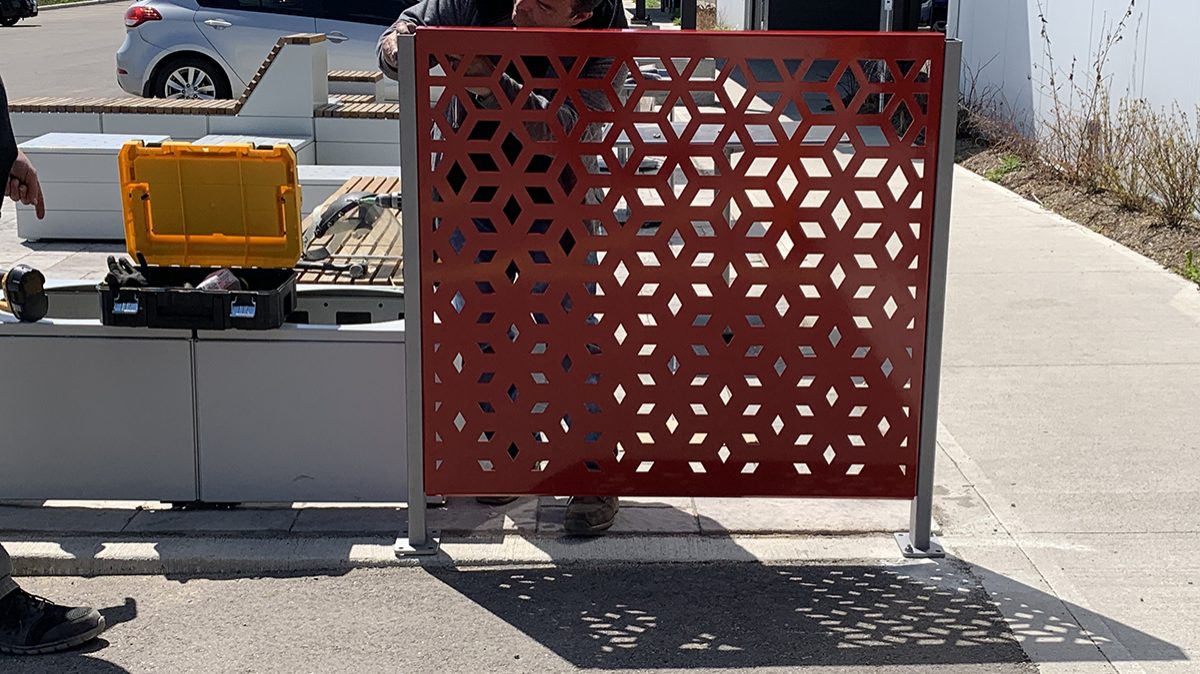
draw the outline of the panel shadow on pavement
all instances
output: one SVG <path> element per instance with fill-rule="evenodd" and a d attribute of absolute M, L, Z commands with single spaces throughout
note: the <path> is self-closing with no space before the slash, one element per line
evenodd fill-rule
<path fill-rule="evenodd" d="M 578 667 L 611 669 L 912 665 L 990 665 L 979 671 L 1024 671 L 1028 659 L 1020 643 L 1031 638 L 1040 641 L 1039 661 L 1106 661 L 1070 614 L 1054 615 L 1032 610 L 1021 624 L 1009 625 L 996 605 L 1007 597 L 989 595 L 964 563 L 954 559 L 897 566 L 869 565 L 658 565 L 467 570 L 429 567 L 428 573 Z M 1145 635 L 1158 659 L 1187 659 L 1178 648 Z"/>
<path fill-rule="evenodd" d="M 0 669 L 0 671 L 11 671 L 23 674 L 134 674 L 125 668 L 103 659 L 103 650 L 109 647 L 110 643 L 102 637 L 92 641 L 80 648 L 62 654 L 29 656 L 0 656 L 0 667 L 10 667 L 14 669 Z"/>

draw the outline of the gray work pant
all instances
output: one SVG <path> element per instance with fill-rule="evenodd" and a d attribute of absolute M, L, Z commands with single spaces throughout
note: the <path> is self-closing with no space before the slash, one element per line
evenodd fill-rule
<path fill-rule="evenodd" d="M 0 597 L 4 597 L 10 592 L 16 589 L 17 585 L 12 578 L 12 569 L 11 560 L 3 545 L 0 545 Z"/>

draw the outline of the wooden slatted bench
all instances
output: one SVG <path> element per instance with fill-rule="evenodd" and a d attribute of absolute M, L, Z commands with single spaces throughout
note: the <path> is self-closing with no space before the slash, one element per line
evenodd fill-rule
<path fill-rule="evenodd" d="M 402 260 L 403 250 L 400 214 L 386 210 L 378 221 L 369 229 L 353 233 L 343 241 L 339 249 L 330 252 L 338 256 L 336 262 L 341 263 L 350 262 L 353 256 L 373 256 L 367 259 L 367 276 L 360 279 L 352 279 L 348 272 L 303 270 L 297 279 L 301 283 L 352 285 L 367 285 L 397 287 L 403 287 Z M 338 197 L 349 192 L 360 191 L 379 193 L 396 192 L 400 190 L 400 179 L 396 177 L 363 176 L 350 179 L 320 206 L 316 208 L 304 224 L 308 226 L 313 218 L 319 218 L 326 206 Z M 313 241 L 313 247 L 328 245 L 332 237 L 327 235 Z M 393 260 L 378 260 L 378 256 L 395 256 Z M 347 217 L 356 217 L 357 213 L 351 212 Z"/>
<path fill-rule="evenodd" d="M 335 95 L 331 95 L 331 100 L 345 104 L 373 103 L 377 102 L 374 97 L 375 96 L 364 94 L 337 94 Z"/>
<path fill-rule="evenodd" d="M 329 82 L 367 82 L 372 83 L 380 81 L 383 77 L 382 72 L 377 70 L 373 71 L 363 70 L 331 70 L 328 74 Z"/>
<path fill-rule="evenodd" d="M 370 95 L 375 102 L 383 102 L 387 100 L 386 93 L 389 86 L 394 88 L 394 83 L 385 80 L 380 70 L 331 70 L 328 74 L 330 94 L 357 94 Z"/>
<path fill-rule="evenodd" d="M 399 103 L 369 103 L 339 102 L 317 107 L 314 111 L 314 116 L 321 118 L 381 119 L 399 120 Z"/>

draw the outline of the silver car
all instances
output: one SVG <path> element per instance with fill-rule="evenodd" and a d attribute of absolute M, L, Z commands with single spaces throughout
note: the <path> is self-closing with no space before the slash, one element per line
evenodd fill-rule
<path fill-rule="evenodd" d="M 234 97 L 244 89 L 280 36 L 296 33 L 323 33 L 327 35 L 330 70 L 375 70 L 378 66 L 375 47 L 379 35 L 413 0 L 138 0 L 125 13 L 126 38 L 116 55 L 120 88 L 135 95 L 150 97 L 214 99 Z"/>

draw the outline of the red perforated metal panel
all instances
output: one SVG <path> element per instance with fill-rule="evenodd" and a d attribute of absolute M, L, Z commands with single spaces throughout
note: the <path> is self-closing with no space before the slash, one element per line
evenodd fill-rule
<path fill-rule="evenodd" d="M 441 494 L 785 495 L 914 497 L 944 42 L 936 35 L 513 31 L 419 30 L 416 61 L 440 67 L 418 74 L 421 268 L 424 422 L 427 492 Z M 578 120 L 556 113 L 565 104 L 579 112 Z M 616 57 L 611 67 L 594 59 Z"/>

